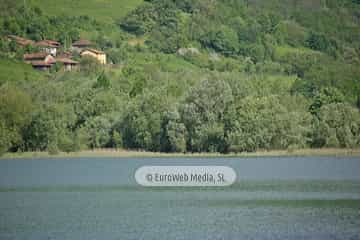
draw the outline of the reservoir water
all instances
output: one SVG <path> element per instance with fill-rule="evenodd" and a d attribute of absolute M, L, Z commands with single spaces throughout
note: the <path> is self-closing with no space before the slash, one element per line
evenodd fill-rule
<path fill-rule="evenodd" d="M 38 159 L 0 160 L 0 239 L 32 239 L 36 240 L 63 239 L 115 239 L 226 239 L 346 239 L 353 240 L 360 239 L 360 159 L 353 157 L 266 157 L 262 158 L 121 158 Z M 134 178 L 134 173 L 139 167 L 152 165 L 163 166 L 228 166 L 234 169 L 237 175 L 237 182 L 229 187 L 143 187 L 138 185 Z"/>

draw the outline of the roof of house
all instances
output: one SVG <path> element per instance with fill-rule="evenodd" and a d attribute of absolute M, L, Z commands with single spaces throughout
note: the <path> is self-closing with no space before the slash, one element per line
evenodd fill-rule
<path fill-rule="evenodd" d="M 51 67 L 51 64 L 44 61 L 34 61 L 30 63 L 33 65 L 31 66 L 38 67 Z"/>
<path fill-rule="evenodd" d="M 24 54 L 23 59 L 24 57 L 24 60 L 42 59 L 44 59 L 48 56 L 51 55 L 45 52 L 36 52 L 38 53 Z"/>
<path fill-rule="evenodd" d="M 62 44 L 60 42 L 52 40 L 44 40 L 44 41 L 49 43 L 50 44 L 59 46 Z"/>
<path fill-rule="evenodd" d="M 59 62 L 66 64 L 70 64 L 74 65 L 78 64 L 78 62 L 68 58 L 57 58 L 56 61 Z"/>
<path fill-rule="evenodd" d="M 72 46 L 79 47 L 85 47 L 93 45 L 93 43 L 88 40 L 84 39 L 81 39 L 77 41 L 72 44 Z"/>
<path fill-rule="evenodd" d="M 40 41 L 36 43 L 35 42 L 35 46 L 45 47 L 49 47 L 56 48 L 60 47 L 60 43 L 56 41 L 50 40 L 44 40 Z"/>
<path fill-rule="evenodd" d="M 57 57 L 60 58 L 72 58 L 72 53 L 67 51 L 63 52 L 61 52 L 57 54 Z"/>
<path fill-rule="evenodd" d="M 81 54 L 87 51 L 92 52 L 96 54 L 106 54 L 104 52 L 99 50 L 88 48 L 86 50 L 85 48 L 82 52 L 81 50 Z"/>
<path fill-rule="evenodd" d="M 34 43 L 35 42 L 29 39 L 23 38 L 18 36 L 12 35 L 8 35 L 8 38 L 13 40 L 20 45 L 24 46 L 29 45 L 33 45 Z"/>
<path fill-rule="evenodd" d="M 52 58 L 51 58 L 48 60 L 44 62 L 51 64 L 54 64 L 58 61 L 56 59 Z"/>

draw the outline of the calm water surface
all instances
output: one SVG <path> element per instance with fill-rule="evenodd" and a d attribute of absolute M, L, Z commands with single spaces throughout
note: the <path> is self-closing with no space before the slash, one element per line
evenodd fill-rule
<path fill-rule="evenodd" d="M 99 158 L 90 159 L 0 160 L 0 239 L 62 239 L 211 239 L 360 239 L 360 158 L 288 158 L 210 158 L 206 159 L 168 158 L 133 158 L 129 159 Z M 215 165 L 230 166 L 237 172 L 238 180 L 233 186 L 225 188 L 142 188 L 135 183 L 134 174 L 136 169 L 145 165 Z"/>

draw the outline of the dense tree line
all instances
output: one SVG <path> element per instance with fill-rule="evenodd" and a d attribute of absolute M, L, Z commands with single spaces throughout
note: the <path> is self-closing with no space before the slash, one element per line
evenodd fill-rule
<path fill-rule="evenodd" d="M 95 41 L 98 47 L 107 52 L 109 60 L 118 67 L 100 65 L 91 58 L 81 59 L 81 71 L 68 73 L 55 71 L 39 81 L 28 81 L 24 79 L 12 82 L 2 78 L 0 88 L 0 154 L 9 151 L 30 151 L 69 152 L 92 148 L 120 148 L 168 152 L 232 152 L 255 151 L 261 149 L 295 149 L 309 147 L 358 147 L 360 143 L 360 44 L 359 19 L 360 7 L 357 1 L 344 0 L 292 1 L 208 0 L 148 0 L 124 18 L 104 26 L 88 17 L 58 17 L 48 16 L 35 7 L 26 14 L 20 14 L 22 5 L 14 6 L 15 15 L 1 14 L 1 35 L 16 34 L 36 40 L 46 38 L 56 38 L 66 36 L 77 39 L 82 31 L 96 32 Z M 19 49 L 2 39 L 0 46 L 3 58 L 16 61 L 14 55 Z M 102 29 L 117 30 L 116 38 Z M 139 40 L 140 44 L 130 44 L 133 39 Z"/>
<path fill-rule="evenodd" d="M 355 147 L 360 145 L 360 114 L 357 108 L 344 101 L 337 91 L 325 88 L 312 101 L 303 96 L 286 93 L 287 82 L 282 83 L 285 92 L 277 92 L 278 88 L 265 84 L 255 91 L 260 81 L 267 80 L 255 75 L 247 79 L 243 76 L 208 73 L 207 77 L 184 90 L 181 99 L 175 97 L 176 93 L 170 86 L 166 86 L 164 81 L 158 83 L 154 80 L 147 80 L 148 85 L 155 84 L 156 86 L 143 89 L 142 93 L 132 98 L 122 87 L 124 83 L 131 84 L 122 76 L 118 79 L 108 79 L 110 85 L 101 86 L 99 81 L 103 83 L 104 73 L 100 73 L 89 82 L 81 82 L 87 77 L 80 73 L 75 81 L 75 76 L 64 76 L 54 82 L 35 84 L 31 91 L 32 97 L 22 89 L 7 83 L 1 87 L 1 141 L 2 151 L 33 151 L 37 150 L 54 152 L 63 151 L 76 151 L 81 149 L 115 147 L 153 151 L 174 152 L 231 152 L 254 151 L 261 149 L 294 149 L 308 147 Z M 72 89 L 77 83 L 82 87 L 81 91 Z M 180 80 L 179 72 L 172 76 Z M 159 71 L 153 75 L 166 74 Z"/>

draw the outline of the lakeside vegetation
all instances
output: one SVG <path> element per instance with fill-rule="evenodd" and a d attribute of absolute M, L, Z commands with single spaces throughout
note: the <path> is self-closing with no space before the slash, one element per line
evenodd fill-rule
<path fill-rule="evenodd" d="M 343 148 L 346 153 L 360 146 L 360 4 L 355 0 L 292 0 L 288 1 L 210 0 L 84 1 L 57 1 L 55 6 L 40 0 L 29 1 L 25 7 L 22 1 L 3 0 L 0 12 L 0 153 L 10 157 L 29 152 L 46 152 L 65 155 L 60 152 L 80 152 L 68 154 L 74 156 L 98 148 L 141 150 L 148 155 L 153 152 L 177 153 L 231 153 L 256 154 L 261 149 L 282 149 L 284 153 L 309 152 L 316 155 L 323 148 Z M 55 68 L 48 72 L 37 72 L 22 63 L 22 55 L 35 50 L 29 47 L 20 47 L 5 38 L 9 33 L 34 40 L 51 39 L 61 41 L 65 51 L 70 43 L 86 37 L 107 54 L 110 65 L 103 66 L 89 59 L 81 61 L 81 72 L 62 72 Z"/>
<path fill-rule="evenodd" d="M 78 152 L 69 152 L 71 153 L 61 152 L 55 155 L 44 152 L 29 152 L 7 153 L 0 157 L 0 160 L 17 159 L 29 159 L 33 158 L 46 159 L 53 159 L 90 158 L 120 158 L 118 159 L 127 158 L 161 158 L 165 157 L 176 158 L 218 158 L 216 157 L 225 158 L 273 157 L 349 157 L 360 157 L 360 149 L 347 149 L 323 148 L 321 149 L 312 149 L 284 150 L 276 150 L 251 152 L 220 154 L 222 153 L 167 153 L 157 152 L 135 151 L 120 149 L 103 149 L 85 150 Z"/>

